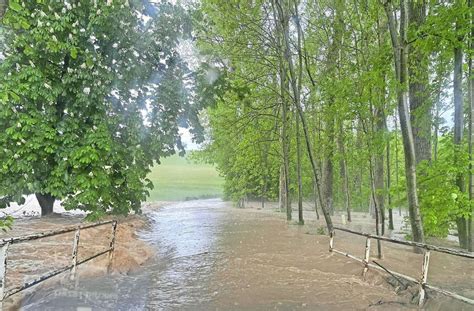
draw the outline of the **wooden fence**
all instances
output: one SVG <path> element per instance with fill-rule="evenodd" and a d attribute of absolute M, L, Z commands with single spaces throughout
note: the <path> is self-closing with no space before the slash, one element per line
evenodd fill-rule
<path fill-rule="evenodd" d="M 342 255 L 360 262 L 364 265 L 363 275 L 365 275 L 369 268 L 373 268 L 387 272 L 395 277 L 399 277 L 419 285 L 419 303 L 420 307 L 424 303 L 426 295 L 426 289 L 432 290 L 462 301 L 466 303 L 474 305 L 474 300 L 452 292 L 427 284 L 428 270 L 431 251 L 435 251 L 465 258 L 474 259 L 474 254 L 444 247 L 440 247 L 423 243 L 399 240 L 381 236 L 363 233 L 340 227 L 336 227 L 333 229 L 353 234 L 366 237 L 364 258 L 362 259 L 334 248 L 334 234 L 330 235 L 329 247 L 329 251 Z M 378 263 L 373 261 L 376 265 L 370 263 L 370 255 L 371 239 L 420 248 L 424 250 L 422 269 L 420 278 L 418 279 L 387 269 Z"/>
<path fill-rule="evenodd" d="M 0 239 L 0 301 L 1 301 L 17 293 L 40 283 L 52 277 L 69 270 L 71 279 L 74 279 L 77 266 L 107 253 L 109 254 L 109 268 L 112 259 L 114 250 L 117 225 L 117 221 L 115 220 L 108 221 L 78 226 L 68 227 L 62 229 L 27 235 L 19 237 Z M 70 232 L 75 232 L 72 248 L 71 263 L 68 265 L 47 273 L 31 281 L 24 283 L 21 285 L 8 289 L 6 285 L 6 280 L 8 257 L 8 250 L 10 245 L 28 241 L 36 240 Z M 107 249 L 82 260 L 78 262 L 78 252 L 81 230 L 88 229 L 106 225 L 112 225 L 112 235 Z"/>

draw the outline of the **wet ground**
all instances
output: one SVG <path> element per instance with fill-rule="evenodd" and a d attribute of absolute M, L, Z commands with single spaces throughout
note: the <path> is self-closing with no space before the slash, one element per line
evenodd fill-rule
<path fill-rule="evenodd" d="M 156 250 L 156 256 L 145 265 L 130 273 L 90 278 L 80 278 L 75 282 L 67 282 L 44 290 L 40 288 L 24 298 L 21 304 L 23 310 L 367 310 L 397 310 L 418 309 L 411 303 L 412 297 L 409 291 L 416 292 L 416 288 L 411 288 L 398 296 L 384 274 L 370 271 L 364 280 L 361 275 L 362 269 L 360 264 L 342 256 L 328 253 L 328 237 L 317 234 L 316 224 L 309 221 L 307 227 L 288 224 L 282 219 L 283 215 L 268 210 L 236 209 L 219 200 L 198 200 L 169 205 L 149 212 L 152 222 L 151 228 L 142 234 L 142 238 L 151 243 Z M 468 296 L 474 294 L 472 286 L 474 280 L 472 263 L 450 258 L 433 257 L 433 280 L 450 289 Z M 382 263 L 398 271 L 418 277 L 422 258 L 404 247 L 386 248 L 386 256 Z M 468 305 L 440 296 L 430 295 L 426 308 L 432 310 L 470 310 Z M 335 247 L 362 256 L 365 241 L 341 233 L 336 237 Z"/>

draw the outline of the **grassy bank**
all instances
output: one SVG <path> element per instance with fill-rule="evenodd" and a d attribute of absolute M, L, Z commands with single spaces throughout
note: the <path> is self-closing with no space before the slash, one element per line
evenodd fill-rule
<path fill-rule="evenodd" d="M 222 187 L 223 179 L 218 174 L 214 167 L 210 165 L 200 164 L 196 164 L 185 158 L 176 155 L 162 160 L 162 164 L 154 167 L 149 177 L 154 183 L 155 189 L 151 191 L 148 201 L 177 201 L 195 198 L 220 197 L 222 193 Z"/>

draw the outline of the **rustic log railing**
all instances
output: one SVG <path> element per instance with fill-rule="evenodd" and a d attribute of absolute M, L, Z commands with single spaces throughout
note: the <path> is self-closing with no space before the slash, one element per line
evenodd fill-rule
<path fill-rule="evenodd" d="M 419 303 L 420 307 L 424 303 L 426 294 L 426 289 L 432 290 L 462 301 L 469 304 L 474 305 L 474 299 L 468 298 L 458 294 L 427 284 L 428 271 L 430 256 L 430 252 L 433 251 L 448 254 L 465 258 L 474 259 L 474 253 L 470 253 L 444 247 L 442 247 L 416 242 L 399 240 L 381 236 L 364 233 L 340 227 L 333 227 L 337 230 L 353 234 L 366 237 L 366 242 L 364 255 L 363 259 L 359 258 L 348 253 L 343 252 L 334 248 L 334 234 L 330 235 L 329 247 L 329 251 L 339 254 L 360 262 L 364 265 L 363 275 L 365 275 L 369 268 L 373 268 L 387 272 L 396 277 L 400 277 L 414 283 L 419 284 Z M 373 261 L 376 265 L 370 263 L 370 243 L 371 239 L 403 245 L 416 247 L 424 250 L 421 278 L 417 279 L 385 268 L 378 263 Z"/>
<path fill-rule="evenodd" d="M 117 225 L 117 220 L 111 220 L 109 221 L 99 222 L 91 224 L 76 226 L 72 226 L 57 230 L 47 231 L 39 233 L 4 239 L 0 239 L 0 302 L 9 297 L 24 290 L 40 283 L 52 277 L 67 271 L 70 270 L 70 278 L 74 280 L 77 266 L 107 253 L 109 253 L 109 259 L 108 268 L 109 268 L 113 257 L 113 253 L 115 246 L 115 240 Z M 75 232 L 72 249 L 71 264 L 47 273 L 33 280 L 9 289 L 6 286 L 7 263 L 8 249 L 10 245 L 28 241 L 36 240 L 61 234 L 69 233 L 70 232 Z M 110 224 L 112 225 L 112 233 L 108 248 L 85 259 L 78 261 L 78 250 L 81 230 L 87 229 Z"/>

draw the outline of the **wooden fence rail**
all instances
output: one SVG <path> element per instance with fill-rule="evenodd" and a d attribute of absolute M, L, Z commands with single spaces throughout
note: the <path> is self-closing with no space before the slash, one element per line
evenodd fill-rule
<path fill-rule="evenodd" d="M 0 239 L 0 302 L 9 297 L 24 290 L 40 283 L 48 279 L 64 272 L 70 270 L 70 278 L 74 279 L 77 266 L 107 253 L 109 253 L 109 260 L 108 267 L 109 269 L 113 257 L 113 253 L 115 246 L 117 224 L 117 220 L 111 220 L 109 221 L 99 222 L 91 224 L 85 225 L 65 227 L 65 228 L 17 237 L 2 239 Z M 75 232 L 72 250 L 71 264 L 47 273 L 33 280 L 9 289 L 6 286 L 7 262 L 9 245 L 40 239 L 70 232 Z M 80 240 L 80 231 L 87 229 L 110 224 L 112 225 L 112 234 L 110 242 L 107 249 L 82 260 L 78 262 L 78 251 Z"/>
<path fill-rule="evenodd" d="M 365 255 L 363 259 L 359 258 L 348 253 L 343 252 L 334 248 L 334 234 L 330 235 L 329 247 L 329 251 L 339 254 L 360 262 L 364 265 L 363 275 L 365 275 L 369 267 L 389 273 L 396 277 L 400 277 L 411 282 L 419 284 L 420 291 L 419 294 L 419 303 L 420 307 L 424 303 L 426 294 L 425 293 L 426 289 L 432 290 L 462 301 L 469 304 L 474 305 L 474 300 L 452 292 L 427 284 L 428 271 L 431 251 L 435 251 L 465 258 L 474 259 L 474 254 L 444 247 L 440 247 L 423 243 L 408 241 L 404 241 L 376 235 L 369 234 L 338 227 L 333 228 L 337 230 L 353 234 L 366 237 L 365 251 Z M 421 274 L 421 278 L 417 279 L 385 268 L 378 263 L 373 261 L 376 265 L 370 263 L 370 239 L 374 239 L 402 245 L 417 247 L 425 250 L 424 254 Z"/>

